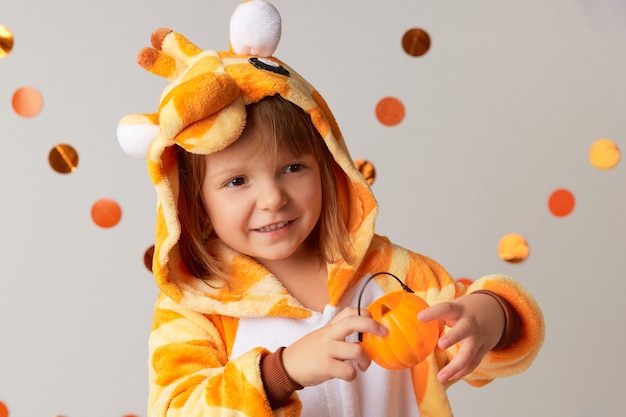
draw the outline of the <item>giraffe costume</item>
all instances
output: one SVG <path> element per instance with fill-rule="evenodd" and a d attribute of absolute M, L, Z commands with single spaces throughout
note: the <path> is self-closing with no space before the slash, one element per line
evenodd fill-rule
<path fill-rule="evenodd" d="M 478 387 L 496 378 L 521 372 L 530 366 L 543 343 L 544 325 L 541 311 L 533 298 L 516 280 L 500 275 L 484 276 L 468 286 L 458 283 L 435 261 L 396 245 L 373 231 L 378 206 L 369 186 L 352 161 L 334 117 L 319 92 L 290 67 L 273 56 L 280 37 L 280 14 L 266 0 L 252 0 L 239 4 L 231 18 L 229 51 L 202 50 L 177 32 L 163 28 L 152 33 L 152 46 L 140 50 L 138 61 L 143 68 L 170 81 L 160 98 L 156 114 L 134 114 L 123 117 L 118 125 L 118 139 L 123 150 L 135 157 L 146 157 L 149 174 L 157 190 L 157 215 L 153 271 L 159 291 L 149 345 L 149 416 L 357 416 L 361 417 L 406 416 L 444 417 L 453 415 L 446 394 L 447 384 L 438 383 L 436 374 L 458 351 L 458 345 L 443 351 L 438 348 L 424 361 L 409 370 L 388 371 L 373 364 L 354 381 L 333 380 L 294 392 L 286 403 L 272 411 L 261 378 L 260 359 L 329 322 L 343 307 L 356 305 L 357 291 L 368 277 L 380 270 L 395 274 L 431 305 L 480 290 L 489 290 L 507 300 L 521 318 L 520 336 L 502 350 L 488 352 L 479 366 L 463 379 Z M 216 239 L 211 242 L 216 258 L 233 267 L 228 286 L 212 287 L 190 274 L 182 262 L 178 244 L 180 233 L 177 206 L 179 183 L 175 147 L 181 147 L 191 153 L 208 154 L 222 150 L 238 139 L 246 123 L 246 105 L 277 94 L 306 111 L 346 178 L 338 190 L 339 205 L 356 258 L 351 264 L 343 261 L 328 265 L 329 303 L 323 312 L 309 311 L 287 292 L 278 279 L 251 258 L 230 249 Z M 365 306 L 386 292 L 397 289 L 398 283 L 383 274 L 369 285 L 362 302 Z"/>

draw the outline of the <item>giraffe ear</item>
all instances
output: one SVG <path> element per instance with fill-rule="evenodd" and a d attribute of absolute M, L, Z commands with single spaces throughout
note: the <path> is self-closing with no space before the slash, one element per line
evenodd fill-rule
<path fill-rule="evenodd" d="M 139 159 L 145 159 L 151 142 L 159 133 L 159 126 L 154 119 L 157 115 L 130 114 L 124 117 L 120 120 L 117 130 L 117 135 L 118 141 L 123 151 L 132 157 Z"/>

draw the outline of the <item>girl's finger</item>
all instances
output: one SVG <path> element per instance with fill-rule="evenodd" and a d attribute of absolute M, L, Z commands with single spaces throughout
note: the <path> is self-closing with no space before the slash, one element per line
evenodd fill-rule
<path fill-rule="evenodd" d="M 387 329 L 376 321 L 368 317 L 360 316 L 356 316 L 354 317 L 345 317 L 333 324 L 329 329 L 329 337 L 334 340 L 343 341 L 349 335 L 357 332 L 366 333 L 364 332 L 375 334 L 379 336 L 383 336 L 387 334 Z"/>
<path fill-rule="evenodd" d="M 472 327 L 469 320 L 459 320 L 454 327 L 453 327 L 441 337 L 438 342 L 438 346 L 442 349 L 446 349 L 455 344 L 458 343 L 472 335 Z"/>
<path fill-rule="evenodd" d="M 445 321 L 450 320 L 457 320 L 460 316 L 460 311 L 459 307 L 455 304 L 451 302 L 444 302 L 435 304 L 426 309 L 422 310 L 418 315 L 418 319 L 423 322 L 435 320 Z"/>

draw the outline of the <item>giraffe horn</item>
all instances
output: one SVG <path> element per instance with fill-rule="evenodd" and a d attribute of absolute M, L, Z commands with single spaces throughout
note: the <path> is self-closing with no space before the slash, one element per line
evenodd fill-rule
<path fill-rule="evenodd" d="M 152 47 L 146 47 L 141 49 L 137 58 L 137 63 L 149 72 L 167 79 L 171 81 L 179 74 L 183 71 L 185 67 L 183 63 L 168 55 Z"/>

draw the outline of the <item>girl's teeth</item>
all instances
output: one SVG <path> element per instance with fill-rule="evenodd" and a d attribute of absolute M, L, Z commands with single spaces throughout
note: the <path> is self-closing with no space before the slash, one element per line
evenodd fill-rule
<path fill-rule="evenodd" d="M 282 222 L 268 226 L 260 228 L 259 231 L 263 232 L 272 231 L 276 230 L 285 226 L 289 223 L 287 222 Z"/>

